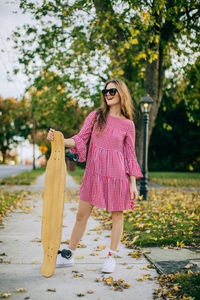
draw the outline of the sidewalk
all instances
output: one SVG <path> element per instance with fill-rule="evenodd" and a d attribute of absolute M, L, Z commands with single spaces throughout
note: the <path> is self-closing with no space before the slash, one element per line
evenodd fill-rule
<path fill-rule="evenodd" d="M 128 254 L 132 251 L 121 244 L 119 247 L 116 270 L 113 274 L 104 274 L 105 279 L 112 276 L 114 280 L 122 279 L 126 283 L 131 285 L 130 288 L 119 291 L 112 291 L 102 280 L 101 266 L 106 256 L 110 239 L 106 236 L 110 234 L 110 231 L 99 231 L 100 222 L 90 217 L 89 219 L 86 232 L 80 244 L 85 248 L 78 248 L 75 254 L 75 266 L 70 268 L 56 269 L 54 275 L 50 278 L 46 278 L 41 275 L 40 271 L 43 255 L 42 245 L 40 241 L 41 235 L 42 205 L 42 193 L 34 193 L 34 197 L 27 199 L 26 204 L 31 207 L 31 211 L 24 214 L 19 210 L 12 213 L 4 219 L 5 224 L 5 228 L 0 230 L 0 258 L 5 262 L 1 264 L 0 283 L 0 293 L 11 293 L 10 299 L 42 299 L 71 300 L 80 298 L 95 300 L 99 299 L 104 300 L 111 300 L 114 296 L 116 300 L 121 299 L 149 300 L 153 298 L 154 289 L 159 286 L 157 282 L 157 278 L 158 274 L 156 270 L 147 268 L 149 262 L 143 255 L 139 258 L 132 258 Z M 75 202 L 65 202 L 62 241 L 69 239 L 75 221 L 76 211 L 79 203 Z M 44 174 L 37 179 L 36 184 L 25 189 L 35 191 L 42 190 L 44 182 Z M 67 176 L 67 189 L 78 189 L 79 187 L 74 181 L 72 177 Z M 16 293 L 15 289 L 25 288 L 28 292 L 20 293 Z M 98 246 L 106 246 L 105 250 L 99 251 Z M 4 252 L 7 256 L 1 256 Z M 62 243 L 61 248 L 65 246 Z"/>

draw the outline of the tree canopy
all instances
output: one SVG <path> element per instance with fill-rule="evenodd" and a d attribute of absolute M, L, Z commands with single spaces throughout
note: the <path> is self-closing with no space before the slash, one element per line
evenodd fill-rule
<path fill-rule="evenodd" d="M 2 152 L 3 158 L 3 163 L 5 163 L 5 159 L 6 151 L 11 149 L 11 145 L 20 143 L 19 142 L 19 138 L 17 137 L 23 137 L 26 139 L 30 133 L 30 114 L 28 110 L 26 110 L 26 104 L 22 101 L 17 101 L 13 98 L 9 98 L 3 99 L 0 95 L 0 124 L 1 122 L 0 131 L 0 151 Z"/>
<path fill-rule="evenodd" d="M 182 0 L 134 0 L 113 1 L 109 0 L 81 0 L 67 1 L 61 0 L 47 1 L 38 1 L 20 0 L 20 7 L 24 12 L 28 11 L 32 14 L 35 24 L 25 24 L 23 30 L 16 30 L 14 34 L 15 45 L 21 52 L 20 63 L 24 65 L 24 70 L 27 75 L 36 77 L 40 75 L 42 71 L 49 72 L 56 72 L 63 80 L 69 93 L 86 101 L 90 100 L 95 106 L 99 106 L 99 89 L 107 79 L 114 76 L 123 79 L 130 88 L 135 105 L 135 121 L 138 134 L 136 151 L 141 162 L 142 128 L 141 115 L 139 107 L 140 97 L 146 92 L 152 97 L 154 101 L 150 115 L 149 137 L 153 129 L 165 86 L 166 70 L 172 69 L 172 58 L 174 54 L 181 59 L 186 56 L 189 64 L 190 57 L 195 57 L 199 50 L 199 16 L 200 6 L 199 1 L 195 0 L 186 1 Z M 178 62 L 174 68 L 181 69 L 177 68 Z"/>

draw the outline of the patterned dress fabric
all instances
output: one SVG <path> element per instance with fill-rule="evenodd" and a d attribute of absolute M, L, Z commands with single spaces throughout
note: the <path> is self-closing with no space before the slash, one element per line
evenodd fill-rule
<path fill-rule="evenodd" d="M 94 110 L 88 115 L 80 132 L 72 137 L 75 142 L 75 148 L 71 148 L 71 152 L 79 154 L 79 162 L 86 162 L 87 143 L 90 137 L 91 137 L 87 158 L 86 167 L 79 194 L 80 200 L 88 202 L 95 206 L 106 209 L 108 211 L 121 211 L 135 208 L 135 201 L 130 201 L 131 197 L 130 192 L 130 184 L 129 175 L 133 175 L 137 178 L 143 177 L 142 173 L 135 154 L 135 126 L 133 121 L 113 116 L 108 114 L 105 128 L 99 132 L 95 132 L 96 126 L 96 122 L 93 126 L 93 120 L 95 116 L 96 110 Z"/>

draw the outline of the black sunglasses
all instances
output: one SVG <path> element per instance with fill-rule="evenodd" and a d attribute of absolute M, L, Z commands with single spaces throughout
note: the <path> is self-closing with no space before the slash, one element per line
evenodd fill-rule
<path fill-rule="evenodd" d="M 109 93 L 112 97 L 113 96 L 116 94 L 117 90 L 116 88 L 113 88 L 109 89 L 103 89 L 102 92 L 103 96 L 106 96 L 109 91 Z"/>

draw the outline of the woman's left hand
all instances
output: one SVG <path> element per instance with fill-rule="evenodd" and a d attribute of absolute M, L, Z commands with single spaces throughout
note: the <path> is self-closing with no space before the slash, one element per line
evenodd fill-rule
<path fill-rule="evenodd" d="M 138 196 L 138 193 L 137 188 L 135 183 L 131 183 L 130 186 L 131 200 L 132 201 L 136 200 Z"/>

